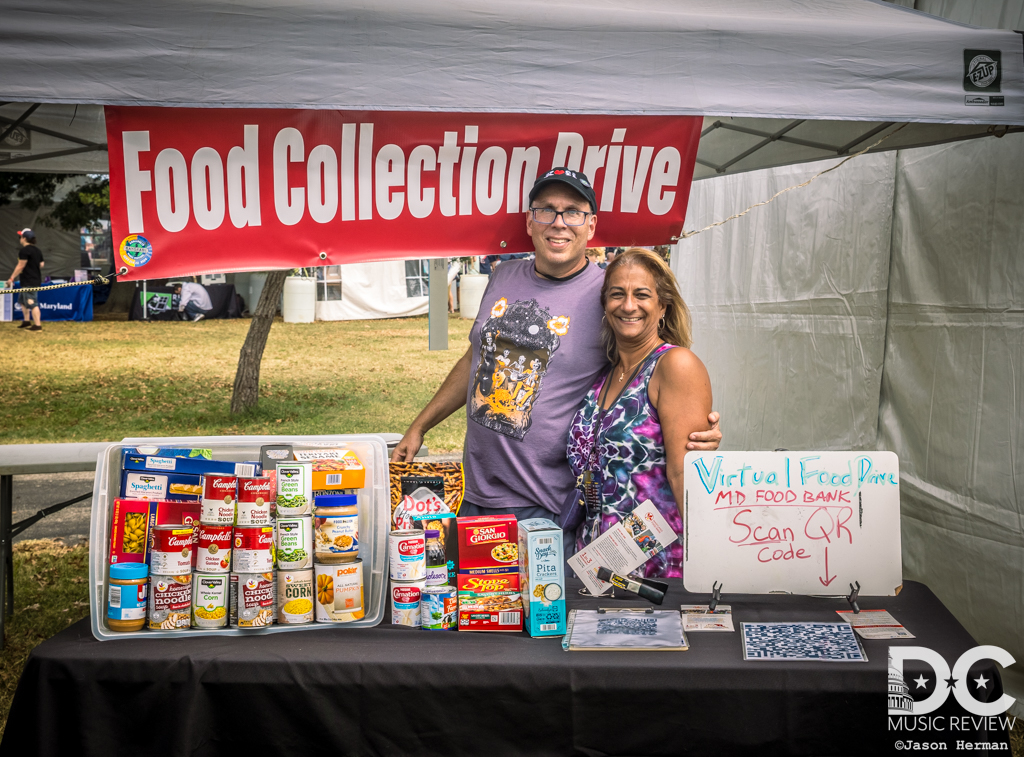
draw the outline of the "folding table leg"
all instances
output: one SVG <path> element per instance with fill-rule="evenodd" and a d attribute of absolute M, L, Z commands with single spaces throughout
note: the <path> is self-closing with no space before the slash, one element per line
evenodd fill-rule
<path fill-rule="evenodd" d="M 13 571 L 12 538 L 11 533 L 13 514 L 13 475 L 0 475 L 0 649 L 3 648 L 6 623 L 7 618 L 13 614 Z"/>

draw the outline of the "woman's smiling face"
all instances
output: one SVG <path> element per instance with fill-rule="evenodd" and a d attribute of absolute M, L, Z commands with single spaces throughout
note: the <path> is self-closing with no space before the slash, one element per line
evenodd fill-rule
<path fill-rule="evenodd" d="M 656 337 L 660 319 L 665 315 L 666 309 L 660 302 L 656 289 L 654 277 L 641 265 L 625 265 L 613 270 L 607 287 L 605 308 L 607 321 L 617 341 L 643 342 Z"/>

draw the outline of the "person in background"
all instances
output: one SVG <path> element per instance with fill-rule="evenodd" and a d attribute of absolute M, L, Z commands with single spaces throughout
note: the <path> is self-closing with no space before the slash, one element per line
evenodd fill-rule
<path fill-rule="evenodd" d="M 45 265 L 41 251 L 35 244 L 36 236 L 29 227 L 18 232 L 21 249 L 18 256 L 19 260 L 12 274 L 6 282 L 7 289 L 13 287 L 14 279 L 20 279 L 21 288 L 35 288 L 42 285 L 42 269 Z M 41 312 L 38 302 L 38 293 L 34 292 L 19 294 L 23 320 L 18 328 L 37 332 L 42 330 L 41 323 Z"/>
<path fill-rule="evenodd" d="M 208 293 L 202 285 L 194 282 L 183 282 L 175 285 L 173 292 L 179 296 L 179 303 L 178 307 L 179 317 L 187 320 L 198 321 L 210 315 L 212 311 L 212 304 Z"/>
<path fill-rule="evenodd" d="M 509 260 L 494 268 L 470 335 L 470 345 L 428 404 L 414 420 L 393 453 L 392 461 L 411 461 L 422 445 L 424 434 L 460 408 L 466 407 L 466 431 L 464 455 L 465 492 L 459 515 L 513 514 L 519 519 L 544 517 L 559 522 L 563 505 L 575 487 L 576 477 L 570 470 L 565 454 L 567 434 L 574 414 L 585 394 L 609 364 L 600 336 L 602 272 L 585 258 L 586 244 L 595 234 L 597 201 L 585 174 L 562 167 L 541 174 L 530 191 L 530 209 L 523 218 L 537 255 L 534 260 Z M 690 441 L 693 449 L 715 450 L 719 444 L 718 414 L 712 412 L 700 429 L 695 429 Z M 572 534 L 562 535 L 566 558 L 573 552 Z"/>
<path fill-rule="evenodd" d="M 600 512 L 590 514 L 577 531 L 576 550 L 581 549 L 649 498 L 678 535 L 683 533 L 682 517 L 684 458 L 692 432 L 706 430 L 713 400 L 709 375 L 703 363 L 689 348 L 692 341 L 690 315 L 671 270 L 660 256 L 647 250 L 633 247 L 615 258 L 606 270 L 600 298 L 604 313 L 601 330 L 610 365 L 597 379 L 571 423 L 567 456 L 574 475 L 590 472 L 600 486 Z M 645 577 L 682 577 L 683 545 L 678 539 L 663 552 L 654 556 L 640 569 Z"/>
<path fill-rule="evenodd" d="M 618 253 L 620 252 L 621 248 L 615 247 L 605 247 L 605 268 L 612 263 Z"/>

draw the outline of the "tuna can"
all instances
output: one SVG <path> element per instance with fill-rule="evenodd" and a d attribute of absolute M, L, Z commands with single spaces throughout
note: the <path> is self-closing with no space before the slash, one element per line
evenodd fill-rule
<path fill-rule="evenodd" d="M 230 573 L 231 556 L 232 552 L 233 530 L 232 526 L 228 525 L 200 524 L 199 528 L 196 571 L 200 573 Z"/>
<path fill-rule="evenodd" d="M 449 585 L 433 585 L 424 587 L 420 603 L 421 613 L 421 625 L 424 630 L 448 630 L 456 628 L 457 606 L 457 596 L 456 589 Z"/>
<path fill-rule="evenodd" d="M 276 616 L 278 624 L 286 624 L 293 625 L 311 623 L 314 619 L 314 600 L 313 596 L 314 574 L 313 569 L 288 571 L 282 570 L 277 573 L 276 583 L 277 589 L 275 596 L 277 608 Z"/>
<path fill-rule="evenodd" d="M 317 622 L 349 622 L 364 617 L 363 600 L 362 560 L 338 564 L 315 564 L 316 586 L 316 599 L 315 616 Z"/>
<path fill-rule="evenodd" d="M 275 588 L 273 575 L 270 571 L 261 573 L 230 573 L 229 613 L 230 624 L 239 628 L 262 627 L 271 625 L 274 620 Z"/>
<path fill-rule="evenodd" d="M 229 575 L 225 573 L 198 573 L 193 576 L 192 599 L 192 612 L 191 625 L 196 628 L 222 628 L 228 625 L 228 598 Z"/>
<path fill-rule="evenodd" d="M 274 527 L 268 526 L 237 527 L 234 529 L 233 570 L 238 573 L 262 573 L 271 571 L 273 567 L 273 548 Z"/>
<path fill-rule="evenodd" d="M 191 525 L 163 525 L 154 527 L 152 531 L 153 541 L 150 559 L 150 569 L 151 573 L 164 576 L 173 575 L 189 575 L 192 571 L 193 529 Z"/>
<path fill-rule="evenodd" d="M 192 602 L 192 582 L 191 575 L 187 573 L 182 575 L 151 575 L 148 608 L 149 628 L 155 630 L 181 630 L 189 628 Z"/>
<path fill-rule="evenodd" d="M 237 478 L 238 489 L 235 524 L 239 526 L 246 526 L 269 525 L 271 521 L 270 501 L 273 483 L 270 479 L 260 478 Z"/>
<path fill-rule="evenodd" d="M 397 581 L 417 581 L 424 580 L 426 575 L 425 550 L 425 542 L 424 531 L 420 529 L 390 531 L 389 539 L 390 579 Z"/>
<path fill-rule="evenodd" d="M 313 528 L 311 516 L 283 516 L 277 519 L 276 526 L 277 565 L 280 570 L 298 570 L 311 568 L 313 564 Z"/>
<path fill-rule="evenodd" d="M 237 491 L 237 476 L 210 475 L 203 476 L 203 493 L 201 507 L 201 522 L 210 524 L 233 525 L 235 518 L 235 506 Z"/>
<path fill-rule="evenodd" d="M 391 602 L 392 624 L 404 625 L 419 628 L 421 624 L 421 601 L 424 581 L 412 582 L 391 581 Z"/>

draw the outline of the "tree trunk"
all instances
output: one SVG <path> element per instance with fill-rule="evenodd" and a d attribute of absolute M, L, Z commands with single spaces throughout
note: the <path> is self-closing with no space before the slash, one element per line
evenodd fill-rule
<path fill-rule="evenodd" d="M 258 403 L 259 381 L 262 357 L 270 330 L 289 270 L 272 271 L 268 276 L 262 291 L 260 299 L 253 315 L 245 341 L 241 349 L 234 385 L 230 409 L 232 414 L 237 414 L 255 407 Z"/>

